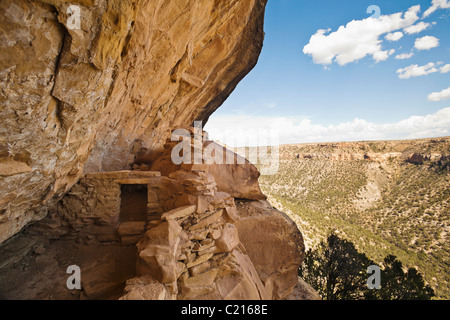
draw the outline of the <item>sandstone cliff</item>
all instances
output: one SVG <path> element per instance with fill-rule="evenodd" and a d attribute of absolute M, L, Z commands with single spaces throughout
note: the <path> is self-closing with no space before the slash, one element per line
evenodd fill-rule
<path fill-rule="evenodd" d="M 152 150 L 161 149 L 172 128 L 190 124 L 195 120 L 206 121 L 228 96 L 239 82 L 255 65 L 262 46 L 264 9 L 266 0 L 239 0 L 221 1 L 199 0 L 156 1 L 134 0 L 75 0 L 71 1 L 47 0 L 3 0 L 0 4 L 0 27 L 3 32 L 0 38 L 0 116 L 2 120 L 0 127 L 0 244 L 28 224 L 45 217 L 48 211 L 86 172 L 121 170 L 133 162 L 135 153 L 142 147 Z M 75 4 L 79 10 L 80 28 L 73 28 L 70 16 L 76 12 L 68 7 Z"/>
<path fill-rule="evenodd" d="M 31 224 L 24 233 L 0 247 L 0 282 L 4 291 L 0 295 L 10 298 L 52 298 L 56 293 L 60 298 L 185 299 L 266 299 L 319 298 L 296 274 L 304 254 L 303 238 L 296 226 L 287 216 L 270 206 L 258 185 L 259 173 L 251 163 L 218 165 L 174 165 L 169 158 L 175 144 L 168 139 L 174 129 L 191 126 L 195 121 L 205 122 L 230 94 L 239 82 L 255 65 L 262 47 L 265 0 L 235 0 L 223 1 L 201 0 L 5 0 L 0 3 L 0 94 L 2 124 L 0 128 L 0 244 Z M 75 258 L 83 269 L 83 290 L 77 293 L 61 286 L 67 264 L 73 263 Z M 16 263 L 28 264 L 29 269 L 18 278 Z M 201 146 L 219 151 L 221 147 L 206 139 Z M 238 155 L 224 149 L 224 153 L 238 159 Z"/>

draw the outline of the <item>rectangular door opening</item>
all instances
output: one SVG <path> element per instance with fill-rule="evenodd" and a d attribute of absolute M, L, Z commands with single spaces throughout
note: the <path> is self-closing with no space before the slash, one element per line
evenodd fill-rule
<path fill-rule="evenodd" d="M 147 221 L 147 213 L 148 191 L 147 185 L 121 185 L 121 201 L 120 220 L 121 222 L 138 221 Z"/>

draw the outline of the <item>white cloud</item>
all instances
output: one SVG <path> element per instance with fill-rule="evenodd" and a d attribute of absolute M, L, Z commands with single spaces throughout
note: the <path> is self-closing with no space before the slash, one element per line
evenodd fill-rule
<path fill-rule="evenodd" d="M 393 123 L 378 124 L 362 119 L 358 119 L 333 125 L 325 125 L 314 123 L 309 119 L 302 118 L 284 117 L 251 116 L 247 115 L 212 116 L 205 129 L 209 134 L 211 139 L 219 140 L 231 146 L 262 145 L 269 145 L 274 143 L 287 144 L 314 142 L 350 141 L 371 140 L 402 139 L 422 138 L 440 136 L 446 136 L 450 134 L 450 108 L 440 109 L 435 113 L 423 116 L 412 116 L 406 119 Z M 278 133 L 277 139 L 262 139 L 264 135 L 270 134 L 270 130 Z M 241 137 L 250 136 L 252 132 L 259 134 L 249 140 L 243 141 Z"/>
<path fill-rule="evenodd" d="M 414 77 L 423 76 L 440 71 L 436 68 L 436 63 L 431 62 L 426 65 L 422 66 L 418 66 L 417 64 L 411 65 L 407 67 L 400 69 L 397 70 L 398 75 L 399 73 L 399 78 L 404 79 L 408 79 Z"/>
<path fill-rule="evenodd" d="M 394 52 L 395 54 L 395 49 L 391 49 L 388 51 L 382 51 L 376 52 L 373 56 L 373 58 L 376 62 L 383 61 L 387 60 Z"/>
<path fill-rule="evenodd" d="M 412 52 L 408 53 L 406 53 L 400 54 L 395 56 L 395 59 L 400 60 L 408 59 L 412 57 L 415 54 Z"/>
<path fill-rule="evenodd" d="M 450 72 L 450 64 L 448 64 L 444 65 L 442 68 L 441 66 L 440 72 L 442 73 L 446 73 Z"/>
<path fill-rule="evenodd" d="M 309 43 L 302 49 L 304 53 L 312 56 L 314 63 L 318 64 L 329 65 L 335 61 L 340 65 L 344 65 L 361 59 L 367 56 L 372 56 L 376 62 L 388 59 L 389 52 L 383 50 L 379 37 L 384 34 L 391 33 L 397 30 L 411 26 L 419 20 L 420 5 L 410 7 L 406 13 L 401 12 L 389 15 L 383 15 L 376 19 L 371 17 L 363 20 L 354 20 L 348 23 L 344 26 L 340 26 L 337 31 L 329 33 L 331 29 L 326 30 L 322 29 L 318 30 L 310 39 Z"/>
<path fill-rule="evenodd" d="M 431 24 L 429 23 L 423 22 L 419 22 L 419 23 L 406 28 L 405 27 L 403 31 L 408 34 L 416 34 L 427 29 Z"/>
<path fill-rule="evenodd" d="M 433 36 L 426 36 L 416 39 L 414 47 L 418 50 L 429 50 L 431 49 L 439 46 L 439 39 Z"/>
<path fill-rule="evenodd" d="M 386 40 L 394 42 L 399 40 L 403 37 L 403 33 L 399 31 L 398 32 L 390 33 L 388 33 L 385 37 Z"/>
<path fill-rule="evenodd" d="M 445 89 L 440 92 L 435 92 L 428 95 L 428 101 L 436 102 L 439 101 L 450 99 L 450 87 L 446 89 Z"/>
<path fill-rule="evenodd" d="M 432 6 L 428 9 L 425 12 L 423 16 L 425 18 L 427 17 L 438 9 L 446 9 L 450 8 L 450 1 L 448 0 L 432 0 Z"/>

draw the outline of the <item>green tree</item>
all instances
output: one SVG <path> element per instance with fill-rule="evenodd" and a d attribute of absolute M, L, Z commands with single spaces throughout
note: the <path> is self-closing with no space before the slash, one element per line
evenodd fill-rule
<path fill-rule="evenodd" d="M 375 263 L 364 254 L 357 251 L 353 243 L 340 238 L 333 232 L 326 240 L 321 242 L 317 249 L 307 251 L 303 264 L 299 267 L 299 275 L 317 291 L 325 300 L 355 300 L 359 299 L 378 300 L 430 300 L 435 294 L 433 289 L 425 283 L 421 274 L 414 268 L 410 268 L 405 272 L 402 264 L 394 255 L 388 255 L 384 260 L 384 267 L 381 271 L 381 288 L 377 290 L 370 290 L 367 286 L 368 275 L 367 268 Z"/>
<path fill-rule="evenodd" d="M 428 300 L 435 296 L 434 290 L 430 286 L 426 285 L 422 276 L 415 268 L 410 268 L 405 272 L 402 263 L 394 255 L 388 255 L 384 260 L 384 268 L 382 272 L 382 285 L 380 290 L 377 290 L 376 295 L 378 299 L 387 300 Z"/>
<path fill-rule="evenodd" d="M 336 234 L 332 233 L 327 239 L 327 241 L 322 241 L 316 250 L 308 250 L 304 262 L 299 270 L 299 274 L 304 280 L 315 288 L 324 299 L 331 300 L 348 300 L 363 299 L 364 295 L 367 291 L 367 281 L 368 275 L 366 273 L 368 266 L 375 264 L 363 254 L 359 253 L 356 249 L 353 243 L 339 238 Z"/>

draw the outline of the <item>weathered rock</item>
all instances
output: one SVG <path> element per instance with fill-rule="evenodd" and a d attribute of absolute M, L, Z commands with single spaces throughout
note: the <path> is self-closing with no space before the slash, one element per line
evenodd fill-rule
<path fill-rule="evenodd" d="M 209 215 L 195 224 L 190 227 L 189 228 L 190 231 L 192 231 L 206 227 L 213 224 L 215 222 L 219 219 L 220 219 L 223 213 L 223 210 L 221 209 Z"/>
<path fill-rule="evenodd" d="M 240 219 L 240 217 L 235 206 L 231 207 L 226 207 L 225 209 L 226 219 L 232 222 L 236 221 Z"/>
<path fill-rule="evenodd" d="M 200 273 L 202 273 L 209 269 L 211 264 L 209 261 L 208 261 L 193 267 L 189 269 L 189 274 L 192 276 L 194 276 Z"/>
<path fill-rule="evenodd" d="M 184 255 L 187 256 L 183 259 L 185 263 L 189 263 L 188 264 L 196 259 L 197 256 L 196 253 L 192 252 L 188 252 L 188 253 Z"/>
<path fill-rule="evenodd" d="M 228 300 L 264 300 L 271 299 L 271 295 L 266 289 L 261 281 L 253 264 L 249 257 L 238 250 L 233 250 L 230 257 L 230 261 L 234 263 L 232 267 L 225 265 L 220 271 L 216 282 L 217 288 L 217 293 L 221 299 Z"/>
<path fill-rule="evenodd" d="M 16 161 L 12 158 L 2 158 L 4 159 L 0 159 L 0 176 L 11 176 L 16 175 L 22 173 L 31 172 L 32 170 L 26 163 L 22 162 Z"/>
<path fill-rule="evenodd" d="M 180 299 L 211 300 L 223 299 L 232 300 L 251 300 L 270 299 L 270 295 L 268 294 L 248 256 L 237 250 L 233 250 L 233 252 L 228 254 L 220 259 L 214 259 L 216 267 L 204 273 L 198 275 L 191 278 L 187 277 L 180 279 L 181 293 L 178 298 Z"/>
<path fill-rule="evenodd" d="M 186 265 L 182 262 L 178 261 L 176 266 L 177 278 L 179 278 L 181 274 L 182 274 L 187 271 L 187 269 Z M 177 259 L 180 260 L 180 258 Z"/>
<path fill-rule="evenodd" d="M 198 196 L 197 199 L 197 213 L 202 214 L 209 210 L 210 210 L 210 206 L 208 200 L 203 196 Z"/>
<path fill-rule="evenodd" d="M 209 238 L 207 239 L 206 239 L 200 242 L 202 246 L 208 246 L 214 243 L 213 239 Z"/>
<path fill-rule="evenodd" d="M 121 238 L 121 243 L 124 245 L 133 245 L 138 243 L 143 237 L 143 235 L 141 234 L 137 235 L 133 235 L 123 236 Z"/>
<path fill-rule="evenodd" d="M 193 250 L 194 251 L 198 253 L 202 252 L 213 247 L 216 244 L 212 241 L 206 244 L 204 242 L 209 239 L 207 239 L 202 241 L 202 244 L 198 244 L 194 245 Z M 209 240 L 211 240 L 210 238 Z"/>
<path fill-rule="evenodd" d="M 118 229 L 118 232 L 121 237 L 126 236 L 139 235 L 144 233 L 146 224 L 145 221 L 137 221 L 135 222 L 125 222 L 120 225 Z"/>
<path fill-rule="evenodd" d="M 46 248 L 42 245 L 37 246 L 34 250 L 34 254 L 35 253 L 39 255 L 41 255 L 45 253 L 46 252 Z"/>
<path fill-rule="evenodd" d="M 196 300 L 205 295 L 207 295 L 213 292 L 214 292 L 214 288 L 206 286 L 195 286 L 189 287 L 191 286 L 186 286 L 184 287 L 183 287 L 179 296 L 177 297 L 181 300 Z"/>
<path fill-rule="evenodd" d="M 291 293 L 288 296 L 284 297 L 284 300 L 322 300 L 322 298 L 321 297 L 313 287 L 300 278 L 298 278 L 298 282 Z"/>
<path fill-rule="evenodd" d="M 162 215 L 162 219 L 169 220 L 174 220 L 182 218 L 191 214 L 195 212 L 196 210 L 196 205 L 189 205 L 191 206 L 186 206 L 175 209 L 165 213 Z"/>
<path fill-rule="evenodd" d="M 222 149 L 223 157 L 222 164 L 213 164 L 209 165 L 208 174 L 214 177 L 215 182 L 216 181 L 218 190 L 225 192 L 236 198 L 255 200 L 264 200 L 267 198 L 260 189 L 258 181 L 260 174 L 256 167 L 246 159 L 235 153 L 221 146 L 214 142 L 209 141 L 205 143 L 205 148 L 212 147 Z M 233 159 L 232 163 L 228 165 L 227 158 Z M 235 181 L 242 181 L 242 183 L 236 184 Z"/>
<path fill-rule="evenodd" d="M 198 229 L 191 232 L 189 232 L 189 235 L 192 240 L 198 240 L 200 241 L 206 239 L 211 230 L 207 229 L 203 229 L 199 230 Z"/>
<path fill-rule="evenodd" d="M 202 144 L 203 158 L 199 161 L 203 161 L 201 165 L 207 167 L 207 174 L 213 186 L 217 186 L 217 189 L 224 193 L 220 196 L 225 200 L 231 196 L 235 198 L 258 200 L 264 200 L 267 198 L 261 191 L 258 183 L 258 179 L 260 175 L 256 167 L 247 160 L 236 153 L 212 141 L 206 141 Z M 190 161 L 192 164 L 175 165 L 171 157 L 172 150 L 168 148 L 162 154 L 151 166 L 151 170 L 158 171 L 172 178 L 181 179 L 183 178 L 193 183 L 200 181 L 199 177 L 187 170 L 193 170 L 195 161 L 194 157 L 195 153 L 194 142 L 192 142 L 190 146 L 192 158 Z M 223 157 L 215 157 L 216 152 Z M 212 161 L 206 154 L 212 155 Z M 242 183 L 234 183 L 237 181 L 242 181 Z"/>
<path fill-rule="evenodd" d="M 182 181 L 189 184 L 199 186 L 204 184 L 205 179 L 199 176 L 199 175 L 189 171 L 182 170 L 178 170 L 174 172 L 173 172 L 168 175 L 169 178 L 176 180 Z"/>
<path fill-rule="evenodd" d="M 218 238 L 215 242 L 215 244 L 217 248 L 216 252 L 220 253 L 223 252 L 230 252 L 239 245 L 240 241 L 239 239 L 238 230 L 234 224 L 227 223 L 222 230 L 220 238 Z"/>
<path fill-rule="evenodd" d="M 184 194 L 178 197 L 177 198 L 174 204 L 177 208 L 191 205 L 195 205 L 197 202 L 197 197 L 189 194 Z"/>
<path fill-rule="evenodd" d="M 39 246 L 41 244 L 37 244 L 38 237 L 30 236 L 28 237 L 19 238 L 15 241 L 11 241 L 7 242 L 0 247 L 0 269 L 2 269 L 13 265 L 34 251 L 35 247 Z"/>
<path fill-rule="evenodd" d="M 415 153 L 408 157 L 407 162 L 415 164 L 423 164 L 425 160 L 426 157 L 422 154 L 418 153 Z"/>
<path fill-rule="evenodd" d="M 268 292 L 270 292 L 274 299 L 281 299 L 290 293 L 297 284 L 298 273 L 298 269 L 304 258 L 304 245 L 302 235 L 293 221 L 285 214 L 271 207 L 269 203 L 265 201 L 252 201 L 250 202 L 238 202 L 236 205 L 241 219 L 235 223 L 239 233 L 240 240 L 245 247 L 248 254 Z"/>
<path fill-rule="evenodd" d="M 174 240 L 178 238 L 183 229 L 173 220 L 169 220 L 169 221 L 162 223 L 146 232 L 144 238 L 138 245 L 139 252 L 149 245 L 164 245 L 169 246 Z"/>
<path fill-rule="evenodd" d="M 166 295 L 166 290 L 164 285 L 159 282 L 148 276 L 142 276 L 144 277 L 139 277 L 128 280 L 124 292 L 125 294 L 119 300 L 164 300 Z"/>
<path fill-rule="evenodd" d="M 450 171 L 450 155 L 441 155 L 437 163 L 440 168 L 444 170 Z"/>
<path fill-rule="evenodd" d="M 217 3 L 206 0 L 189 2 L 165 1 L 106 0 L 90 1 L 55 1 L 1 0 L 0 5 L 0 28 L 9 34 L 0 41 L 0 85 L 2 89 L 0 116 L 0 145 L 14 161 L 1 159 L 2 164 L 7 162 L 16 169 L 0 177 L 0 213 L 5 211 L 0 227 L 0 242 L 4 241 L 30 223 L 45 217 L 48 207 L 54 205 L 79 179 L 84 172 L 122 170 L 132 164 L 136 153 L 145 147 L 149 153 L 160 150 L 173 128 L 191 124 L 195 120 L 206 121 L 231 93 L 239 82 L 255 65 L 262 47 L 265 0 L 235 0 Z M 80 28 L 72 28 L 67 11 L 70 5 L 77 5 L 80 10 Z M 1 200 L 12 194 L 16 196 L 5 203 Z"/>
<path fill-rule="evenodd" d="M 209 286 L 213 284 L 218 272 L 218 269 L 213 269 L 206 272 L 195 275 L 187 279 L 183 282 L 183 286 L 188 287 Z"/>
<path fill-rule="evenodd" d="M 209 260 L 214 254 L 212 253 L 211 253 L 204 255 L 200 256 L 196 259 L 194 261 L 190 262 L 187 264 L 187 268 L 191 268 L 201 264 Z"/>
<path fill-rule="evenodd" d="M 167 283 L 175 281 L 177 278 L 177 262 L 176 255 L 178 251 L 178 245 L 180 242 L 180 236 L 182 232 L 182 228 L 173 220 L 169 220 L 147 231 L 144 237 L 138 244 L 139 259 L 137 265 L 137 271 L 139 275 L 150 275 L 155 279 L 163 283 Z"/>
<path fill-rule="evenodd" d="M 214 246 L 211 247 L 202 251 L 200 251 L 197 253 L 199 256 L 206 255 L 210 253 L 214 253 L 217 252 L 217 248 Z"/>
<path fill-rule="evenodd" d="M 89 299 L 102 299 L 107 298 L 111 291 L 119 290 L 127 280 L 127 274 L 119 274 L 117 271 L 117 261 L 111 254 L 97 261 L 93 261 L 89 266 L 80 266 L 82 272 L 81 283 L 84 292 Z"/>
<path fill-rule="evenodd" d="M 148 245 L 139 253 L 139 258 L 137 268 L 138 275 L 150 275 L 155 279 L 162 283 L 169 283 L 175 281 L 178 275 L 177 270 L 176 252 L 177 245 L 172 246 Z"/>
<path fill-rule="evenodd" d="M 141 1 L 131 0 L 61 1 L 5 0 L 0 2 L 0 29 L 8 31 L 8 36 L 0 39 L 0 86 L 2 90 L 0 116 L 2 123 L 0 130 L 0 243 L 14 234 L 26 224 L 43 218 L 57 202 L 57 210 L 65 224 L 50 220 L 34 227 L 35 232 L 58 237 L 73 228 L 72 239 L 85 242 L 121 240 L 122 245 L 138 243 L 137 277 L 128 282 L 123 299 L 174 299 L 179 292 L 178 283 L 182 284 L 180 298 L 264 299 L 285 297 L 293 288 L 291 276 L 296 257 L 292 243 L 283 246 L 280 239 L 293 240 L 283 232 L 291 226 L 263 210 L 252 217 L 237 212 L 232 198 L 265 199 L 258 185 L 259 173 L 251 163 L 214 142 L 193 138 L 206 153 L 206 161 L 223 156 L 223 162 L 232 159 L 234 163 L 214 164 L 202 163 L 175 165 L 169 154 L 179 141 L 167 141 L 173 129 L 185 127 L 196 120 L 205 122 L 255 64 L 262 45 L 265 0 L 195 1 Z M 114 262 L 107 258 L 83 269 L 82 282 L 87 298 L 98 298 L 124 285 L 123 273 L 113 280 Z M 121 201 L 122 185 L 139 185 L 147 186 L 147 206 L 143 205 L 143 214 L 148 221 L 122 223 Z M 79 29 L 69 27 L 68 5 L 77 5 L 81 12 Z M 239 242 L 238 228 L 234 225 L 238 220 L 244 233 L 249 254 Z M 269 246 L 258 241 L 265 227 L 269 233 Z M 282 253 L 257 253 L 271 247 Z M 247 222 L 257 223 L 254 231 Z M 197 129 L 188 128 L 188 133 L 195 133 Z M 194 241 L 202 241 L 197 248 Z"/>
<path fill-rule="evenodd" d="M 221 230 L 215 229 L 210 232 L 209 231 L 208 237 L 209 237 L 214 240 L 216 240 L 220 238 L 221 234 Z"/>

